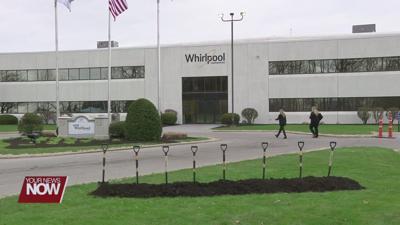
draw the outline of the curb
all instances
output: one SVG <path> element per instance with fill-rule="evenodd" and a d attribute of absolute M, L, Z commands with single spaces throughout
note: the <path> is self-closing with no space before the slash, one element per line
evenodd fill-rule
<path fill-rule="evenodd" d="M 355 134 L 325 134 L 322 133 L 318 135 L 320 136 L 327 137 L 332 137 L 351 138 L 370 138 L 377 137 L 377 136 L 374 131 L 372 134 L 357 135 Z M 268 133 L 272 133 L 276 131 L 270 130 L 213 130 L 213 132 L 238 132 L 236 133 L 245 132 L 258 132 L 263 133 L 261 132 Z M 307 132 L 295 131 L 286 131 L 286 133 L 292 134 L 296 134 L 311 135 L 311 134 Z"/>
<path fill-rule="evenodd" d="M 97 153 L 102 152 L 102 150 L 96 149 L 91 149 L 87 150 L 74 152 L 68 152 L 50 153 L 32 154 L 10 155 L 11 154 L 5 155 L 0 155 L 0 159 L 11 159 L 32 158 L 51 157 L 58 156 L 77 155 L 86 154 Z M 207 143 L 219 141 L 222 139 L 207 137 L 208 138 L 207 140 L 197 141 L 187 142 L 173 143 L 146 145 L 140 145 L 142 149 L 143 148 L 149 148 L 160 147 L 165 145 L 172 146 L 186 145 L 193 144 Z M 110 148 L 106 151 L 110 151 L 115 152 L 120 151 L 131 150 L 131 148 L 129 147 L 116 147 L 114 148 Z"/>

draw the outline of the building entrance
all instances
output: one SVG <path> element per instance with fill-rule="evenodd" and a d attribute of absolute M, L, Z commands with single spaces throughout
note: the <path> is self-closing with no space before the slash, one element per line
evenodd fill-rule
<path fill-rule="evenodd" d="M 221 114 L 227 113 L 228 108 L 227 77 L 225 76 L 221 76 L 219 77 L 183 77 L 182 80 L 183 120 L 184 124 L 203 124 L 220 123 Z"/>

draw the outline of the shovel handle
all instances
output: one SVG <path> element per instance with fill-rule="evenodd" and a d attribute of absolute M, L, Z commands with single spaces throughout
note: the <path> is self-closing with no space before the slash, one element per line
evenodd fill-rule
<path fill-rule="evenodd" d="M 138 154 L 140 150 L 140 146 L 133 146 L 133 149 L 134 153 Z"/>
<path fill-rule="evenodd" d="M 226 151 L 228 146 L 226 145 L 228 144 L 222 144 L 221 143 L 220 148 L 224 153 Z"/>
<path fill-rule="evenodd" d="M 269 143 L 267 142 L 262 142 L 261 146 L 262 146 L 264 152 L 268 149 Z"/>
<path fill-rule="evenodd" d="M 198 150 L 198 146 L 191 146 L 191 150 L 193 154 L 194 156 Z"/>
<path fill-rule="evenodd" d="M 169 146 L 162 146 L 162 151 L 164 152 L 165 156 L 167 156 L 169 151 Z"/>
<path fill-rule="evenodd" d="M 109 145 L 104 143 L 105 144 L 101 144 L 101 148 L 102 148 L 104 154 L 105 154 L 109 147 Z"/>
<path fill-rule="evenodd" d="M 333 141 L 330 142 L 330 147 L 332 151 L 334 151 L 337 145 L 337 142 Z"/>
<path fill-rule="evenodd" d="M 304 141 L 300 141 L 298 142 L 298 146 L 300 150 L 301 151 L 302 151 L 304 147 L 304 143 L 305 145 Z"/>

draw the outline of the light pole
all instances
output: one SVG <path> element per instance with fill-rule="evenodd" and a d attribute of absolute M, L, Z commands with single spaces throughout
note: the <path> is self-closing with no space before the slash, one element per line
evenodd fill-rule
<path fill-rule="evenodd" d="M 157 72 L 158 76 L 157 85 L 157 108 L 160 114 L 161 112 L 161 101 L 160 97 L 161 87 L 161 58 L 160 51 L 161 53 L 160 42 L 160 0 L 157 0 Z"/>
<path fill-rule="evenodd" d="M 228 15 L 230 15 L 231 19 L 224 19 L 224 14 L 221 15 L 221 20 L 224 22 L 230 22 L 231 24 L 231 108 L 232 106 L 231 112 L 234 113 L 234 45 L 233 47 L 234 41 L 234 37 L 233 28 L 234 22 L 238 22 L 243 20 L 244 14 L 244 12 L 241 12 L 240 15 L 241 17 L 238 19 L 234 19 L 234 13 L 232 12 Z"/>

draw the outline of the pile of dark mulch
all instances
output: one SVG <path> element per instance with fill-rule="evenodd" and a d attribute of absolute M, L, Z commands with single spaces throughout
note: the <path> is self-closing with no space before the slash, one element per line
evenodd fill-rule
<path fill-rule="evenodd" d="M 110 184 L 108 183 L 102 184 L 91 194 L 95 196 L 106 197 L 135 197 L 139 198 L 162 197 L 171 197 L 186 196 L 190 197 L 201 196 L 236 195 L 250 194 L 275 193 L 325 192 L 329 191 L 350 190 L 358 190 L 365 189 L 358 182 L 348 178 L 340 177 L 305 177 L 302 179 L 297 178 L 289 179 L 269 179 L 265 180 L 259 179 L 254 179 L 235 181 L 221 180 L 209 183 L 180 182 L 169 184 Z"/>

